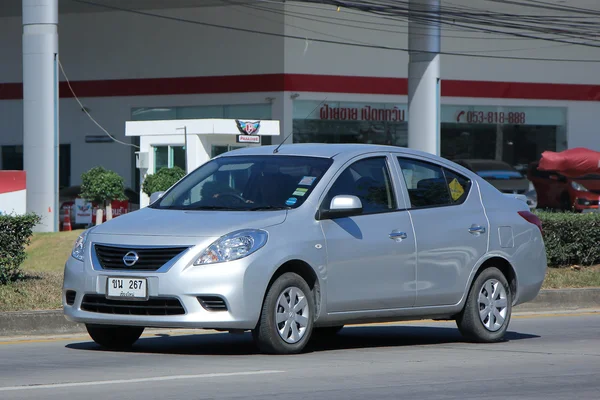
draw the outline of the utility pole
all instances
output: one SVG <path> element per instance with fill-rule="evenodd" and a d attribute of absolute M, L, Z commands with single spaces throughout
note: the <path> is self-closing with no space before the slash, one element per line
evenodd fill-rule
<path fill-rule="evenodd" d="M 42 217 L 42 222 L 33 229 L 42 232 L 58 232 L 58 170 L 59 122 L 58 109 L 59 105 L 58 96 L 58 0 L 22 0 L 22 17 L 23 35 L 22 40 L 23 78 L 23 108 L 24 166 L 27 181 L 26 208 L 27 212 L 34 212 Z"/>
<path fill-rule="evenodd" d="M 440 57 L 440 0 L 409 0 L 409 57 L 408 80 L 408 147 L 438 155 L 440 155 Z"/>

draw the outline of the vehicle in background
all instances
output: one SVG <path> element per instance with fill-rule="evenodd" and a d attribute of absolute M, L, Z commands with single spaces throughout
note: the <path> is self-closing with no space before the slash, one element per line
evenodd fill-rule
<path fill-rule="evenodd" d="M 551 171 L 542 171 L 538 169 L 538 161 L 530 164 L 527 175 L 529 180 L 533 183 L 538 194 L 538 207 L 551 209 L 568 210 L 579 212 L 592 210 L 597 211 L 599 207 L 600 191 L 600 175 L 590 174 L 575 178 L 567 177 L 559 173 Z"/>
<path fill-rule="evenodd" d="M 522 173 L 506 162 L 495 160 L 477 159 L 452 160 L 462 166 L 474 172 L 487 181 L 503 193 L 510 194 L 524 195 L 530 209 L 535 209 L 538 205 L 537 192 L 535 187 L 531 181 Z"/>

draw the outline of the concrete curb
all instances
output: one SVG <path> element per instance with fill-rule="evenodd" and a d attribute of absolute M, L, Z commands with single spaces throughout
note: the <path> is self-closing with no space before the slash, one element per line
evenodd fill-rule
<path fill-rule="evenodd" d="M 84 325 L 70 322 L 65 319 L 62 310 L 49 310 L 47 311 L 12 312 L 0 313 L 0 337 L 18 336 L 75 334 L 86 332 Z M 536 313 L 600 309 L 600 288 L 586 288 L 582 289 L 556 289 L 542 290 L 534 301 L 520 305 L 514 308 L 514 313 Z"/>

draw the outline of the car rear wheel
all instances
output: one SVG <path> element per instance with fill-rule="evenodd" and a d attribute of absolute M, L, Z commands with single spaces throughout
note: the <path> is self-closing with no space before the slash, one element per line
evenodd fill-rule
<path fill-rule="evenodd" d="M 512 309 L 512 293 L 506 277 L 500 270 L 494 267 L 488 267 L 477 276 L 470 289 L 464 309 L 456 320 L 458 328 L 466 339 L 476 342 L 494 342 L 502 340 L 509 325 Z"/>
<path fill-rule="evenodd" d="M 303 350 L 311 336 L 313 325 L 314 311 L 315 307 L 312 292 L 303 278 L 294 273 L 285 273 L 275 280 L 268 291 L 264 301 L 259 322 L 253 332 L 254 339 L 259 349 L 264 353 L 279 354 L 292 354 L 299 353 Z"/>
<path fill-rule="evenodd" d="M 130 348 L 141 336 L 145 328 L 143 327 L 117 326 L 111 326 L 93 325 L 87 324 L 86 328 L 91 338 L 99 345 L 109 349 L 120 350 Z"/>

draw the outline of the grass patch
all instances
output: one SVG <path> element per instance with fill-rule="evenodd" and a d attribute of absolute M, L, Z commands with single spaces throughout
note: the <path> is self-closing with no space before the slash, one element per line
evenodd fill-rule
<path fill-rule="evenodd" d="M 0 285 L 0 312 L 12 311 L 61 309 L 61 294 L 64 265 L 70 255 L 74 243 L 81 231 L 50 233 L 34 233 L 30 244 L 27 248 L 27 258 L 21 268 L 26 276 L 25 280 L 4 285 Z"/>
<path fill-rule="evenodd" d="M 39 272 L 63 272 L 64 265 L 70 255 L 73 246 L 77 238 L 84 230 L 76 230 L 74 231 L 51 233 L 34 233 L 30 244 L 27 248 L 27 258 L 22 266 L 23 271 L 36 273 Z"/>
<path fill-rule="evenodd" d="M 0 312 L 12 311 L 61 309 L 61 294 L 64 265 L 70 254 L 73 245 L 81 230 L 76 231 L 52 233 L 35 233 L 32 238 L 31 243 L 27 248 L 27 258 L 22 267 L 23 271 L 26 275 L 26 279 L 22 281 L 0 286 Z M 546 289 L 594 287 L 600 287 L 600 265 L 587 267 L 549 268 L 542 288 Z"/>
<path fill-rule="evenodd" d="M 62 272 L 50 272 L 33 274 L 28 273 L 25 280 L 0 286 L 0 312 L 13 311 L 21 311 L 44 310 L 58 309 L 62 307 L 61 300 L 61 293 L 63 276 Z"/>
<path fill-rule="evenodd" d="M 600 287 L 600 265 L 588 267 L 582 267 L 574 266 L 566 268 L 549 268 L 543 286 L 544 289 L 574 288 L 591 287 Z"/>

